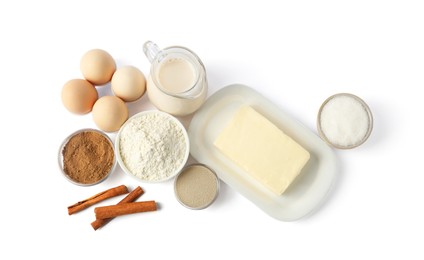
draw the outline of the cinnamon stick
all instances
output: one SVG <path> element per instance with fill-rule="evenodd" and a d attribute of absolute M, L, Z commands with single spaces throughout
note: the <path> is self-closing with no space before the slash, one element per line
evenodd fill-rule
<path fill-rule="evenodd" d="M 144 193 L 144 192 L 140 186 L 139 186 L 136 188 L 131 192 L 123 199 L 118 203 L 118 205 L 120 204 L 132 202 L 134 201 Z M 91 223 L 91 227 L 92 226 L 94 230 L 96 230 L 102 227 L 111 221 L 114 218 L 107 218 L 103 219 L 97 219 Z"/>
<path fill-rule="evenodd" d="M 83 210 L 101 201 L 120 195 L 127 193 L 128 193 L 128 189 L 125 185 L 121 185 L 104 191 L 84 200 L 78 202 L 68 207 L 68 214 L 71 215 L 78 212 Z"/>
<path fill-rule="evenodd" d="M 134 202 L 126 203 L 115 205 L 98 207 L 94 209 L 96 219 L 102 219 L 111 218 L 123 215 L 144 212 L 151 211 L 155 211 L 157 210 L 157 206 L 155 201 L 145 201 L 141 202 Z"/>

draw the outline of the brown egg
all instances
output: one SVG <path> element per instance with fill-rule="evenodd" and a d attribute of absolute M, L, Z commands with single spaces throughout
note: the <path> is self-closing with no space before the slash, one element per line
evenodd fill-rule
<path fill-rule="evenodd" d="M 116 64 L 112 56 L 107 52 L 103 50 L 99 49 L 92 49 L 84 54 L 80 62 L 80 69 L 85 79 L 89 81 L 95 85 L 98 86 L 104 85 L 110 81 L 116 69 Z"/>
<path fill-rule="evenodd" d="M 133 66 L 124 66 L 117 69 L 113 75 L 111 81 L 111 88 L 114 94 L 118 97 L 127 102 L 131 102 L 136 100 L 143 96 L 145 92 L 146 88 L 146 82 L 144 74 L 137 68 Z"/>
<path fill-rule="evenodd" d="M 61 94 L 62 101 L 66 109 L 73 113 L 78 114 L 85 114 L 91 111 L 95 102 L 98 98 L 98 93 L 94 86 L 89 82 L 85 80 L 81 79 L 71 79 L 63 86 Z"/>
<path fill-rule="evenodd" d="M 117 132 L 120 128 L 128 118 L 128 109 L 125 103 L 119 98 L 115 96 L 103 96 L 97 100 L 93 107 L 92 116 L 94 121 L 98 128 L 106 132 Z"/>

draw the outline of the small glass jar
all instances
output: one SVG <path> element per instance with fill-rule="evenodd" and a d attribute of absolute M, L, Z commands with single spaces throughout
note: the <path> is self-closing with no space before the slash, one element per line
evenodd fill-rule
<path fill-rule="evenodd" d="M 144 53 L 151 63 L 150 73 L 147 79 L 147 93 L 150 101 L 160 110 L 176 116 L 185 116 L 191 114 L 201 107 L 206 98 L 208 88 L 205 69 L 203 63 L 195 53 L 185 47 L 173 46 L 160 50 L 155 43 L 148 41 L 143 46 Z"/>

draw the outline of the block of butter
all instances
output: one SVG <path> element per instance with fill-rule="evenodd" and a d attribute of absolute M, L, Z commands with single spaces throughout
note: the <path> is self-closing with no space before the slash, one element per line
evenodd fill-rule
<path fill-rule="evenodd" d="M 294 181 L 310 158 L 309 152 L 282 131 L 266 118 L 251 107 L 246 105 L 241 107 L 215 140 L 214 145 L 226 156 L 250 175 L 277 195 L 281 195 L 289 186 Z"/>

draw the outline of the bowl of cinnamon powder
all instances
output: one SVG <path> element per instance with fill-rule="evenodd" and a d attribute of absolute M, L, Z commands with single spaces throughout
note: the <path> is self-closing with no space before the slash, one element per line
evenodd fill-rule
<path fill-rule="evenodd" d="M 112 140 L 104 133 L 95 129 L 81 129 L 69 135 L 63 142 L 60 147 L 58 156 L 59 166 L 65 178 L 72 183 L 81 186 L 89 186 L 97 184 L 108 178 L 113 171 L 117 162 L 114 150 L 114 146 Z"/>

